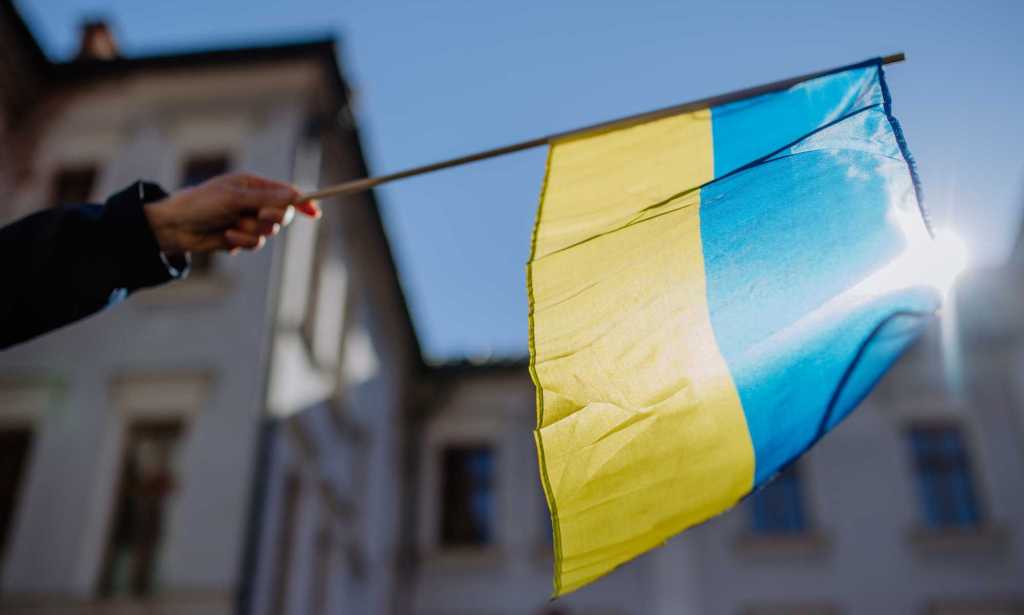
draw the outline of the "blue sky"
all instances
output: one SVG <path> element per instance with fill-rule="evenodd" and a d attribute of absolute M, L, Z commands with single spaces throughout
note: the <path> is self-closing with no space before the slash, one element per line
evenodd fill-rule
<path fill-rule="evenodd" d="M 409 2 L 305 0 L 274 2 L 183 0 L 156 3 L 131 0 L 21 0 L 16 2 L 52 57 L 66 58 L 75 51 L 77 25 L 84 16 L 104 16 L 113 23 L 124 52 L 131 55 L 194 47 L 217 47 L 331 34 L 340 38 L 344 68 L 357 93 L 357 110 L 371 171 L 381 173 L 619 116 L 897 51 L 906 51 L 909 61 L 888 70 L 895 106 L 921 170 L 927 207 L 940 224 L 954 225 L 969 244 L 974 261 L 991 262 L 1004 257 L 1015 236 L 1024 195 L 1024 79 L 1020 79 L 1024 52 L 1024 2 L 765 1 L 734 2 L 508 2 L 458 1 Z M 378 192 L 424 351 L 430 359 L 521 355 L 526 353 L 527 326 L 524 269 L 545 154 L 537 150 L 394 184 Z"/>

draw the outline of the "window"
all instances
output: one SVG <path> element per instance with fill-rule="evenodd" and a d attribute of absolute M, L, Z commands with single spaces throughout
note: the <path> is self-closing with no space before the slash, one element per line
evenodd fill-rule
<path fill-rule="evenodd" d="M 493 542 L 495 501 L 493 485 L 494 464 L 492 448 L 484 446 L 460 446 L 446 448 L 443 453 L 442 510 L 441 539 L 444 546 L 476 546 Z"/>
<path fill-rule="evenodd" d="M 224 154 L 205 154 L 189 157 L 185 161 L 182 173 L 182 187 L 191 187 L 202 183 L 216 176 L 226 173 L 230 169 L 229 157 Z M 208 253 L 198 253 L 192 254 L 191 263 L 191 275 L 201 276 L 209 273 L 212 268 L 212 255 Z"/>
<path fill-rule="evenodd" d="M 154 588 L 154 575 L 160 549 L 164 523 L 170 498 L 176 489 L 175 463 L 182 432 L 180 420 L 142 421 L 131 426 L 128 431 L 114 519 L 100 590 L 103 596 L 142 596 L 150 594 Z"/>
<path fill-rule="evenodd" d="M 11 525 L 23 478 L 26 463 L 31 446 L 32 438 L 31 430 L 26 428 L 0 430 L 0 553 L 4 552 L 8 542 Z"/>
<path fill-rule="evenodd" d="M 189 157 L 185 162 L 182 175 L 182 187 L 191 187 L 202 183 L 216 176 L 226 173 L 230 166 L 228 157 L 223 154 L 208 154 Z"/>
<path fill-rule="evenodd" d="M 932 529 L 977 527 L 981 520 L 966 452 L 960 430 L 953 426 L 932 426 L 910 428 L 909 437 L 914 461 L 918 491 L 926 525 Z"/>
<path fill-rule="evenodd" d="M 751 496 L 752 518 L 752 530 L 758 534 L 797 534 L 808 530 L 808 525 L 803 505 L 802 485 L 801 476 L 795 464 L 785 469 Z"/>
<path fill-rule="evenodd" d="M 62 168 L 54 176 L 52 187 L 51 205 L 55 207 L 67 204 L 81 204 L 89 201 L 93 191 L 97 173 L 96 167 L 92 165 L 83 165 L 72 167 Z"/>

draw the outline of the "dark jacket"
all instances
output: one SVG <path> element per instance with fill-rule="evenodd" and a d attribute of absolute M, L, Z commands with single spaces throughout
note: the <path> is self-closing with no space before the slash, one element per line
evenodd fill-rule
<path fill-rule="evenodd" d="M 151 183 L 137 182 L 108 199 L 104 205 L 66 206 L 36 213 L 0 229 L 0 277 L 3 281 L 0 297 L 0 348 L 5 348 L 73 322 L 118 302 L 137 289 L 160 284 L 184 275 L 187 269 L 185 261 L 170 263 L 161 253 L 143 210 L 143 205 L 168 196 L 160 187 Z"/>

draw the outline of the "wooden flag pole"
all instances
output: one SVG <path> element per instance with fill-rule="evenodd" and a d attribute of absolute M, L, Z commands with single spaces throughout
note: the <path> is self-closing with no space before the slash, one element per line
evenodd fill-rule
<path fill-rule="evenodd" d="M 557 133 L 405 170 L 383 175 L 358 179 L 327 187 L 302 195 L 299 200 L 309 200 L 358 193 L 388 182 L 415 176 L 546 145 L 556 140 L 614 126 L 625 126 L 728 103 L 768 93 L 787 89 L 804 81 L 841 71 L 859 65 L 855 64 L 838 68 L 819 71 L 749 88 L 619 118 L 567 131 Z M 903 52 L 880 57 L 881 64 L 885 65 L 905 61 L 905 56 Z"/>

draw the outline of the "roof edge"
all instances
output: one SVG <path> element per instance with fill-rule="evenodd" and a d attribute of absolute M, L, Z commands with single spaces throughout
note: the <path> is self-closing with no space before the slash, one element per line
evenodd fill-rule
<path fill-rule="evenodd" d="M 195 64 L 210 65 L 273 60 L 285 60 L 312 54 L 328 52 L 333 54 L 336 49 L 336 38 L 329 36 L 290 40 L 272 43 L 258 43 L 242 46 L 187 49 L 132 56 L 124 56 L 108 60 L 80 59 L 54 63 L 63 71 L 76 72 L 92 72 L 170 68 Z"/>
<path fill-rule="evenodd" d="M 529 369 L 529 357 L 524 355 L 520 357 L 512 357 L 482 361 L 475 361 L 468 359 L 462 359 L 436 364 L 429 364 L 425 367 L 430 374 L 444 377 L 506 372 L 519 373 Z"/>
<path fill-rule="evenodd" d="M 37 67 L 45 70 L 52 64 L 40 45 L 38 40 L 21 13 L 12 0 L 0 0 L 0 12 L 5 13 L 15 31 L 17 36 L 21 39 L 30 56 Z"/>

